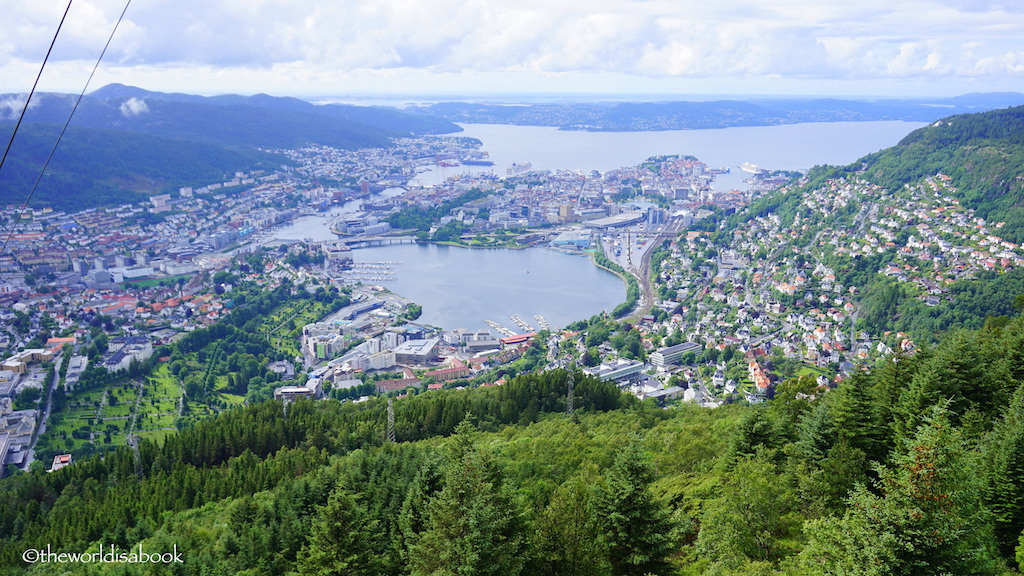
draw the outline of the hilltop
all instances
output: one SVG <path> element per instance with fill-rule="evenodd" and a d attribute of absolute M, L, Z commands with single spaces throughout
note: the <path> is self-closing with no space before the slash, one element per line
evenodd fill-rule
<path fill-rule="evenodd" d="M 1005 222 L 998 235 L 1014 244 L 1024 242 L 1024 212 L 1021 208 L 1024 201 L 1024 105 L 982 113 L 957 115 L 946 118 L 911 133 L 896 146 L 864 158 L 863 162 L 849 168 L 863 172 L 868 179 L 891 189 L 895 189 L 940 172 L 951 178 L 951 195 L 982 218 L 994 222 Z"/>
<path fill-rule="evenodd" d="M 290 149 L 312 144 L 344 149 L 387 147 L 398 137 L 455 132 L 461 130 L 450 122 L 383 109 L 335 105 L 316 105 L 293 98 L 230 95 L 211 97 L 160 93 L 116 84 L 106 86 L 84 97 L 30 205 L 60 209 L 78 209 L 143 200 L 147 195 L 228 178 L 235 173 L 262 170 L 290 163 L 286 158 L 266 150 Z M 0 204 L 14 204 L 23 202 L 73 105 L 75 96 L 63 94 L 40 94 L 34 97 L 0 179 Z M 0 140 L 9 140 L 16 116 L 11 112 L 0 118 Z M 10 110 L 20 110 L 24 95 L 0 95 L 0 102 L 11 103 Z"/>
<path fill-rule="evenodd" d="M 1024 166 L 1021 145 L 1022 107 L 947 118 L 910 134 L 899 144 L 844 167 L 822 166 L 728 216 L 721 212 L 695 224 L 685 242 L 681 239 L 671 248 L 659 290 L 666 294 L 684 294 L 679 303 L 688 311 L 682 333 L 717 343 L 723 338 L 737 342 L 761 334 L 771 348 L 781 348 L 788 357 L 837 367 L 856 357 L 864 359 L 934 342 L 938 334 L 965 328 L 981 328 L 989 316 L 1015 316 L 1016 295 L 1024 293 L 1024 251 L 1020 246 L 1022 222 L 1020 176 Z"/>

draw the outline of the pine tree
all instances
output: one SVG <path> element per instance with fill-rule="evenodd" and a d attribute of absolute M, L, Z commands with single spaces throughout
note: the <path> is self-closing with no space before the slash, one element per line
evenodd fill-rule
<path fill-rule="evenodd" d="M 608 573 L 607 552 L 600 536 L 601 523 L 595 510 L 592 483 L 587 477 L 575 477 L 566 481 L 555 490 L 548 505 L 537 520 L 533 540 L 537 563 L 533 573 L 555 576 L 598 576 Z"/>
<path fill-rule="evenodd" d="M 809 522 L 805 529 L 811 539 L 801 556 L 802 566 L 807 574 L 880 576 L 884 575 L 927 576 L 943 574 L 992 574 L 996 573 L 995 544 L 987 511 L 982 504 L 976 457 L 967 448 L 962 434 L 950 424 L 945 405 L 941 403 L 932 409 L 923 424 L 896 457 L 892 467 L 879 466 L 878 496 L 860 484 L 849 499 L 849 508 L 842 518 L 831 517 Z"/>
<path fill-rule="evenodd" d="M 380 574 L 380 565 L 375 544 L 378 521 L 370 518 L 356 496 L 342 486 L 333 491 L 313 522 L 309 544 L 299 554 L 297 567 L 299 575 L 322 576 L 367 576 Z"/>
<path fill-rule="evenodd" d="M 413 576 L 514 576 L 520 573 L 525 563 L 519 515 L 511 500 L 503 491 L 499 475 L 487 456 L 477 446 L 477 433 L 470 423 L 463 421 L 457 428 L 450 447 L 449 459 L 444 469 L 444 487 L 427 503 L 425 530 L 410 548 L 410 565 Z"/>
<path fill-rule="evenodd" d="M 598 514 L 603 521 L 603 539 L 607 546 L 613 575 L 625 575 L 666 574 L 670 567 L 666 559 L 675 550 L 676 528 L 667 507 L 655 498 L 649 489 L 654 480 L 653 466 L 641 451 L 639 440 L 635 438 L 620 451 L 607 475 L 606 484 L 599 492 L 597 499 Z"/>

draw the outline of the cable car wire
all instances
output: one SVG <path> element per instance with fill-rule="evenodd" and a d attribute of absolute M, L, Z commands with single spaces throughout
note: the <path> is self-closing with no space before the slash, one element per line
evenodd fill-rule
<path fill-rule="evenodd" d="M 27 207 L 39 184 L 68 127 L 96 72 L 109 46 L 131 3 L 131 0 L 127 0 L 126 4 L 112 30 L 89 76 L 57 138 L 46 159 L 22 207 L 19 211 L 8 235 L 0 249 L 0 255 L 5 250 L 21 218 L 22 211 Z"/>
<path fill-rule="evenodd" d="M 25 102 L 6 147 L 3 155 L 0 159 L 0 169 L 1 171 L 10 151 L 12 144 L 38 85 L 44 69 L 51 54 L 56 41 L 62 27 L 72 4 L 73 0 L 69 0 L 68 4 L 66 8 L 49 47 L 40 67 L 38 74 Z"/>

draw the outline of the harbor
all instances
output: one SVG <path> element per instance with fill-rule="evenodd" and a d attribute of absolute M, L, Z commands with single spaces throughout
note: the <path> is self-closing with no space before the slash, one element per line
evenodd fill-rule
<path fill-rule="evenodd" d="M 401 265 L 402 261 L 359 261 L 352 262 L 346 270 L 342 270 L 334 280 L 341 283 L 348 284 L 352 284 L 364 282 L 391 282 L 397 279 L 395 271 L 396 267 Z"/>
<path fill-rule="evenodd" d="M 498 332 L 504 336 L 509 337 L 517 335 L 515 331 L 508 328 L 496 322 L 489 320 L 483 320 L 484 323 L 494 330 Z"/>
<path fill-rule="evenodd" d="M 536 328 L 525 321 L 518 315 L 512 314 L 508 317 L 521 331 L 517 331 L 491 320 L 483 320 L 484 323 L 494 330 L 506 337 L 516 336 L 522 333 L 536 332 Z M 551 328 L 547 320 L 541 315 L 534 315 L 534 318 L 542 330 L 550 330 Z"/>

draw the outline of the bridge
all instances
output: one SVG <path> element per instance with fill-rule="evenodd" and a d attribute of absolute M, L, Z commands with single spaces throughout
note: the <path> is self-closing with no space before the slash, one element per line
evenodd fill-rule
<path fill-rule="evenodd" d="M 415 244 L 419 240 L 414 236 L 387 236 L 380 235 L 376 236 L 352 236 L 340 237 L 338 241 L 345 244 L 352 249 L 379 246 L 384 246 L 400 244 Z"/>

